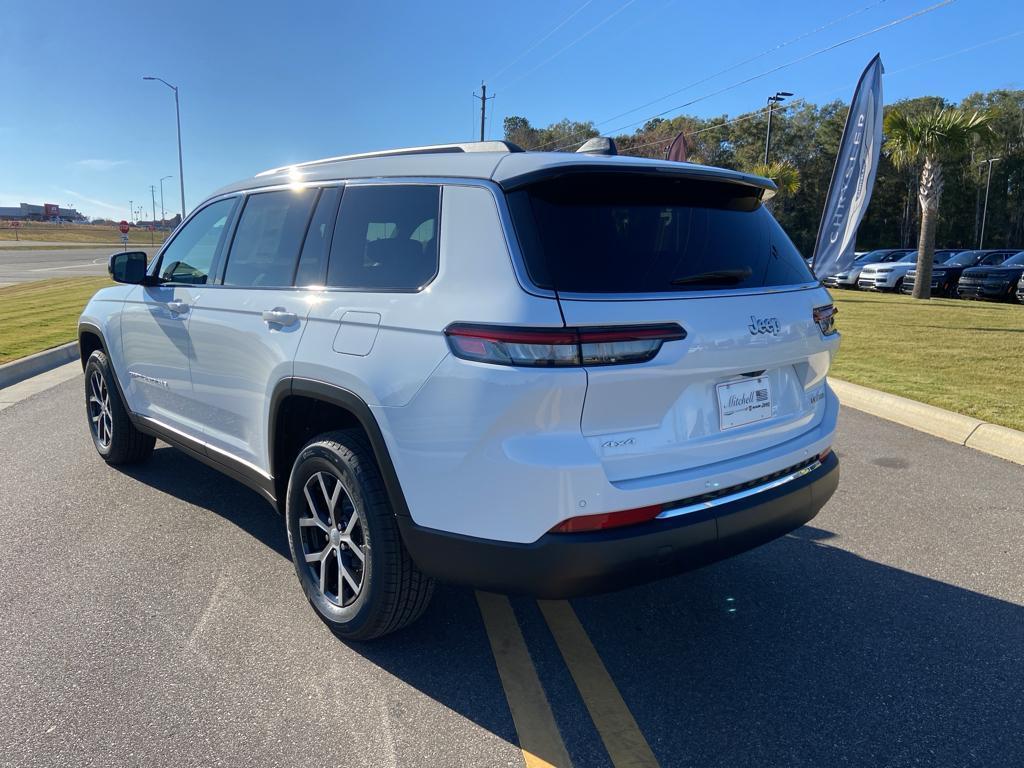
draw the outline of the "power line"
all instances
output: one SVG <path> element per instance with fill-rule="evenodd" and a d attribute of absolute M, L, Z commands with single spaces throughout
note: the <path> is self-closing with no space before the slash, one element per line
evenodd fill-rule
<path fill-rule="evenodd" d="M 920 61 L 899 69 L 886 72 L 886 77 L 889 78 L 916 68 L 941 61 L 1001 42 L 1024 35 L 1024 28 L 1015 32 L 989 39 L 941 56 Z M 694 136 L 740 122 L 752 119 L 766 113 L 768 108 L 762 108 L 756 111 L 694 131 L 684 133 L 688 137 Z M 642 148 L 660 143 L 666 143 L 673 140 L 676 134 L 669 137 L 629 147 L 628 151 Z M 854 87 L 856 83 L 852 82 L 839 87 L 817 92 L 821 95 L 827 95 Z M 776 111 L 788 109 L 795 105 L 789 104 L 776 109 Z"/>
<path fill-rule="evenodd" d="M 627 0 L 614 11 L 605 17 L 598 23 L 589 29 L 584 33 L 521 75 L 503 87 L 508 89 L 551 61 L 584 39 L 613 18 L 633 4 L 637 0 Z"/>
<path fill-rule="evenodd" d="M 884 4 L 888 0 L 878 0 L 878 1 L 830 21 L 816 28 L 761 52 L 755 55 L 693 82 L 679 89 L 636 107 L 596 123 L 596 125 L 602 125 L 650 106 L 741 67 L 751 63 L 829 28 L 848 19 Z"/>
<path fill-rule="evenodd" d="M 560 22 L 542 37 L 524 50 L 516 57 L 488 79 L 494 81 L 509 69 L 542 44 L 586 8 L 595 0 L 587 0 L 583 4 Z"/>
<path fill-rule="evenodd" d="M 698 97 L 682 104 L 667 109 L 643 119 L 614 129 L 609 133 L 613 134 L 679 110 L 780 71 L 830 51 L 927 14 L 953 3 L 957 0 L 941 0 L 939 2 L 920 10 L 842 40 L 756 74 Z M 547 144 L 532 148 L 539 149 Z"/>

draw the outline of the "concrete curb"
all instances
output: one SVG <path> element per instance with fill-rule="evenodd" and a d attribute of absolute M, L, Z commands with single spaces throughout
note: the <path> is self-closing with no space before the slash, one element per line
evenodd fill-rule
<path fill-rule="evenodd" d="M 79 350 L 77 341 L 76 341 L 0 365 L 0 389 L 7 387 L 45 372 L 79 358 Z"/>
<path fill-rule="evenodd" d="M 993 424 L 947 410 L 830 377 L 829 382 L 842 404 L 932 435 L 1020 464 L 1024 464 L 1024 432 Z"/>

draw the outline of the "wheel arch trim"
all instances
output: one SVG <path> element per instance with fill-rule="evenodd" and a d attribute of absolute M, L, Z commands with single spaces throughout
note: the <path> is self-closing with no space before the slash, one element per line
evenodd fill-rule
<path fill-rule="evenodd" d="M 343 409 L 354 417 L 368 437 L 395 515 L 409 519 L 411 515 L 386 442 L 376 418 L 365 401 L 357 394 L 345 388 L 323 381 L 301 377 L 287 377 L 276 384 L 270 399 L 268 426 L 268 445 L 270 449 L 270 474 L 279 482 L 286 484 L 291 471 L 290 467 L 276 467 L 275 449 L 277 438 L 278 417 L 284 400 L 291 396 L 303 397 Z"/>

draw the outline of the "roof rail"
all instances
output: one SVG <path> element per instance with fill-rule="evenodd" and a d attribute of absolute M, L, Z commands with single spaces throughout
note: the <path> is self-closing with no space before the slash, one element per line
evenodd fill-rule
<path fill-rule="evenodd" d="M 407 155 L 476 152 L 499 152 L 510 153 L 525 152 L 522 148 L 511 142 L 500 140 L 487 141 L 466 142 L 393 149 L 331 157 L 273 168 L 256 174 L 257 177 L 270 175 L 294 168 L 302 168 L 339 161 Z"/>

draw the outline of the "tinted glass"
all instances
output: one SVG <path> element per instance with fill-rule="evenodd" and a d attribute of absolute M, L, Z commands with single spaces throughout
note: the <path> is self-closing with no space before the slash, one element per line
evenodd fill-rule
<path fill-rule="evenodd" d="M 194 215 L 174 238 L 162 255 L 160 267 L 160 278 L 165 281 L 198 285 L 206 284 L 211 273 L 215 256 L 227 230 L 227 222 L 236 203 L 236 198 L 229 198 L 212 203 Z"/>
<path fill-rule="evenodd" d="M 896 251 L 892 252 L 884 253 L 878 260 L 879 263 L 889 263 L 902 260 L 908 253 L 905 251 Z M 914 252 L 908 252 L 913 254 Z"/>
<path fill-rule="evenodd" d="M 344 191 L 331 246 L 328 274 L 328 286 L 369 290 L 414 290 L 428 283 L 438 271 L 438 243 L 437 239 L 440 198 L 440 187 L 431 185 L 375 185 L 349 187 Z"/>
<path fill-rule="evenodd" d="M 1006 261 L 1009 254 L 1005 252 L 1001 252 L 997 253 L 991 253 L 987 255 L 978 263 L 983 266 L 989 266 L 1002 264 Z"/>
<path fill-rule="evenodd" d="M 1004 266 L 1017 266 L 1024 265 L 1024 252 L 1020 252 L 1001 263 L 1003 267 Z"/>
<path fill-rule="evenodd" d="M 324 283 L 332 227 L 337 210 L 341 192 L 340 187 L 330 187 L 322 190 L 316 210 L 306 235 L 299 261 L 295 282 L 296 286 L 317 285 Z"/>
<path fill-rule="evenodd" d="M 621 173 L 609 174 L 571 174 L 529 186 L 508 195 L 512 215 L 531 279 L 540 287 L 580 293 L 648 293 L 787 285 L 814 280 L 802 257 L 750 188 L 733 184 Z"/>
<path fill-rule="evenodd" d="M 979 254 L 974 251 L 966 251 L 959 253 L 948 261 L 945 263 L 949 265 L 966 266 L 972 266 L 979 262 Z"/>
<path fill-rule="evenodd" d="M 254 194 L 248 196 L 232 242 L 223 281 L 225 285 L 259 287 L 290 286 L 300 247 L 318 190 L 308 188 L 299 190 L 286 190 Z"/>

